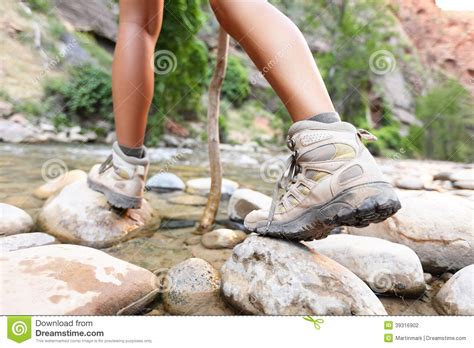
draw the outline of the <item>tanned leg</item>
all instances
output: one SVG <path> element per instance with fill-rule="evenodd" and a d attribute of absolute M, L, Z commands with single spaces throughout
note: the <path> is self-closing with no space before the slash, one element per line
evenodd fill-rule
<path fill-rule="evenodd" d="M 113 100 L 117 138 L 118 144 L 125 148 L 139 148 L 143 145 L 148 113 L 153 95 L 154 77 L 153 64 L 152 64 L 155 45 L 161 29 L 163 13 L 163 6 L 164 0 L 120 0 L 120 10 L 119 33 L 114 55 L 112 78 Z"/>
<path fill-rule="evenodd" d="M 210 0 L 211 6 L 221 26 L 240 44 L 268 81 L 286 106 L 293 120 L 298 121 L 320 114 L 334 111 L 334 107 L 307 43 L 302 34 L 295 24 L 277 9 L 265 0 Z"/>

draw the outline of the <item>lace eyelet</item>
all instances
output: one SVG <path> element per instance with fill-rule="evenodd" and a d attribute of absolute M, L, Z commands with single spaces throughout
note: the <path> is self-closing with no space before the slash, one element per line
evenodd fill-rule
<path fill-rule="evenodd" d="M 293 139 L 289 137 L 287 139 L 287 147 L 292 151 L 293 151 L 295 147 L 295 143 L 294 139 Z"/>

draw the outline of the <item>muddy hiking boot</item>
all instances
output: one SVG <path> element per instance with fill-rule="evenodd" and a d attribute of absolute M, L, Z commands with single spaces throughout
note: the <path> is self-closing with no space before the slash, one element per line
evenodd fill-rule
<path fill-rule="evenodd" d="M 324 123 L 313 121 L 299 121 L 290 128 L 287 145 L 294 152 L 288 160 L 286 170 L 277 184 L 270 210 L 254 210 L 246 216 L 244 223 L 248 230 L 259 234 L 295 240 L 308 240 L 325 238 L 333 228 L 344 225 L 360 227 L 385 220 L 399 210 L 401 206 L 394 189 L 384 178 L 373 157 L 360 140 L 377 140 L 374 136 L 364 130 L 356 130 L 354 126 L 346 122 Z"/>
<path fill-rule="evenodd" d="M 145 179 L 148 171 L 149 163 L 148 151 L 144 146 L 144 154 L 142 158 L 138 158 L 125 155 L 116 141 L 112 147 L 112 153 L 104 163 L 94 165 L 88 175 L 88 184 L 91 189 L 103 193 L 106 197 L 108 201 L 113 207 L 125 209 L 131 208 L 136 209 L 141 207 L 143 192 L 145 184 Z"/>

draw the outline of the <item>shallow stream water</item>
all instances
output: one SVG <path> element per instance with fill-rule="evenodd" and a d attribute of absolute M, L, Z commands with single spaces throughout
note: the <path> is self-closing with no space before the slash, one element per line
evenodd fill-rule
<path fill-rule="evenodd" d="M 174 265 L 191 257 L 198 257 L 206 260 L 219 269 L 232 252 L 230 249 L 206 249 L 200 242 L 200 236 L 195 234 L 195 225 L 201 215 L 203 209 L 203 205 L 175 204 L 169 202 L 170 198 L 185 194 L 181 192 L 165 193 L 146 192 L 145 197 L 158 212 L 162 219 L 160 228 L 138 237 L 102 250 L 111 255 L 158 273 L 164 272 Z M 45 201 L 33 197 L 33 191 L 52 177 L 67 170 L 80 169 L 87 172 L 93 164 L 102 162 L 110 153 L 110 147 L 105 145 L 74 144 L 60 145 L 0 144 L 0 202 L 10 204 L 23 209 L 35 218 Z M 281 171 L 285 153 L 272 154 L 265 150 L 257 151 L 247 147 L 224 145 L 221 152 L 224 177 L 238 182 L 240 186 L 254 189 L 267 194 L 271 194 L 275 177 Z M 209 166 L 206 147 L 198 147 L 193 149 L 165 148 L 150 149 L 151 162 L 150 176 L 162 170 L 171 172 L 177 175 L 184 181 L 193 178 L 209 176 Z M 421 299 L 407 300 L 395 298 L 381 298 L 389 314 L 424 315 L 437 315 L 431 305 L 431 299 L 437 286 L 433 285 L 433 290 Z M 217 219 L 217 227 L 234 227 L 227 221 L 227 200 L 222 200 Z M 152 315 L 166 314 L 159 301 L 148 308 L 148 313 Z"/>

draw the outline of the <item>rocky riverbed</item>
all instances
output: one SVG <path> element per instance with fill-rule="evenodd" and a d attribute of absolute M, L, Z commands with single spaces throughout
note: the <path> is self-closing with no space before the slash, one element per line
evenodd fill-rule
<path fill-rule="evenodd" d="M 203 210 L 209 185 L 208 163 L 205 148 L 160 148 L 151 150 L 152 163 L 144 205 L 141 209 L 118 212 L 110 208 L 101 195 L 89 190 L 85 182 L 85 172 L 95 163 L 104 160 L 109 150 L 106 146 L 0 144 L 0 233 L 2 298 L 0 312 L 4 314 L 24 313 L 43 314 L 112 314 L 183 315 L 280 314 L 359 315 L 363 314 L 434 315 L 474 314 L 473 296 L 474 170 L 472 165 L 446 162 L 380 159 L 381 168 L 398 189 L 403 208 L 387 221 L 361 229 L 343 228 L 336 230 L 325 240 L 305 243 L 294 243 L 245 234 L 241 221 L 249 211 L 268 206 L 273 183 L 280 172 L 286 153 L 271 153 L 254 145 L 222 146 L 224 173 L 223 196 L 214 230 L 204 235 L 196 234 L 195 226 Z"/>

